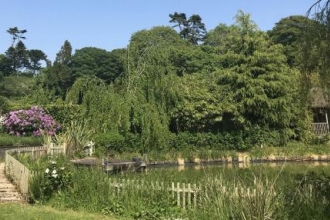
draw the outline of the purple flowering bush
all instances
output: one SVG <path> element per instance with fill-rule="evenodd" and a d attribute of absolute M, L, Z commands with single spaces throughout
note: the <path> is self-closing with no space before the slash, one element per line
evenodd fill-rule
<path fill-rule="evenodd" d="M 33 106 L 28 110 L 22 110 L 12 111 L 8 113 L 4 120 L 3 125 L 6 131 L 10 134 L 18 136 L 40 136 L 42 131 L 50 135 L 54 135 L 58 131 L 59 131 L 61 127 L 59 123 L 58 123 L 49 115 L 41 108 L 37 106 Z"/>

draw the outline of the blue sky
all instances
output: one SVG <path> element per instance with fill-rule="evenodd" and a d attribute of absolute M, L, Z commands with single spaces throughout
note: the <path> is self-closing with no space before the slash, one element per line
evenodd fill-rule
<path fill-rule="evenodd" d="M 172 26 L 169 22 L 169 14 L 176 12 L 186 13 L 187 17 L 198 13 L 202 18 L 208 31 L 221 23 L 234 24 L 234 17 L 239 9 L 251 14 L 253 20 L 261 30 L 270 30 L 282 18 L 292 15 L 305 15 L 307 10 L 316 0 L 189 0 L 79 0 L 0 0 L 1 4 L 0 13 L 0 53 L 4 53 L 10 45 L 11 41 L 10 36 L 6 31 L 11 27 L 16 27 L 27 30 L 25 44 L 28 49 L 39 49 L 45 52 L 50 60 L 54 61 L 56 55 L 66 39 L 70 42 L 74 50 L 89 46 L 101 48 L 109 51 L 119 48 L 124 48 L 128 45 L 131 35 L 137 31 L 163 25 Z"/>

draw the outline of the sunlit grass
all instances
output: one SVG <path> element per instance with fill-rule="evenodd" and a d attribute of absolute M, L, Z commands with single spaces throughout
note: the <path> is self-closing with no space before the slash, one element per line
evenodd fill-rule
<path fill-rule="evenodd" d="M 48 206 L 32 205 L 13 203 L 6 203 L 4 204 L 0 204 L 0 219 L 9 220 L 17 220 L 21 219 L 28 220 L 82 220 L 114 220 L 125 219 L 121 218 L 112 217 L 84 212 L 79 212 L 70 210 L 62 211 L 52 208 Z"/>

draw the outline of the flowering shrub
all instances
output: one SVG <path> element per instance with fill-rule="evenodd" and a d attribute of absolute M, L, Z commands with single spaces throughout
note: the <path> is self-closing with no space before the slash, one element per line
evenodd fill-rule
<path fill-rule="evenodd" d="M 20 136 L 25 136 L 30 135 L 39 136 L 41 135 L 40 130 L 43 130 L 50 135 L 54 135 L 54 133 L 58 131 L 61 127 L 50 115 L 46 114 L 44 110 L 38 106 L 34 106 L 27 110 L 23 110 L 13 111 L 9 112 L 4 121 L 3 124 L 6 130 L 10 134 Z"/>
<path fill-rule="evenodd" d="M 51 197 L 53 193 L 56 193 L 61 191 L 70 186 L 72 182 L 72 173 L 65 169 L 65 167 L 60 167 L 60 169 L 55 161 L 51 161 L 49 166 L 45 169 L 44 176 L 42 183 L 40 185 L 42 192 L 43 195 L 46 199 Z"/>

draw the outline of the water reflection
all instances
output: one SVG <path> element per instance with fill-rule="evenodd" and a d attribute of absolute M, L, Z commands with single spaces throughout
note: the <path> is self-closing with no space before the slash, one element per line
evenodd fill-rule
<path fill-rule="evenodd" d="M 249 162 L 245 163 L 204 163 L 198 164 L 190 163 L 182 165 L 177 165 L 171 164 L 173 165 L 148 166 L 148 170 L 155 171 L 173 171 L 175 170 L 180 172 L 190 170 L 200 171 L 204 171 L 208 169 L 245 169 L 261 167 L 266 169 L 267 168 L 273 168 L 294 167 L 298 168 L 305 167 L 303 168 L 312 167 L 324 167 L 328 168 L 330 164 L 330 161 L 304 161 L 292 162 L 285 161 L 281 162 L 263 162 L 253 163 Z"/>

